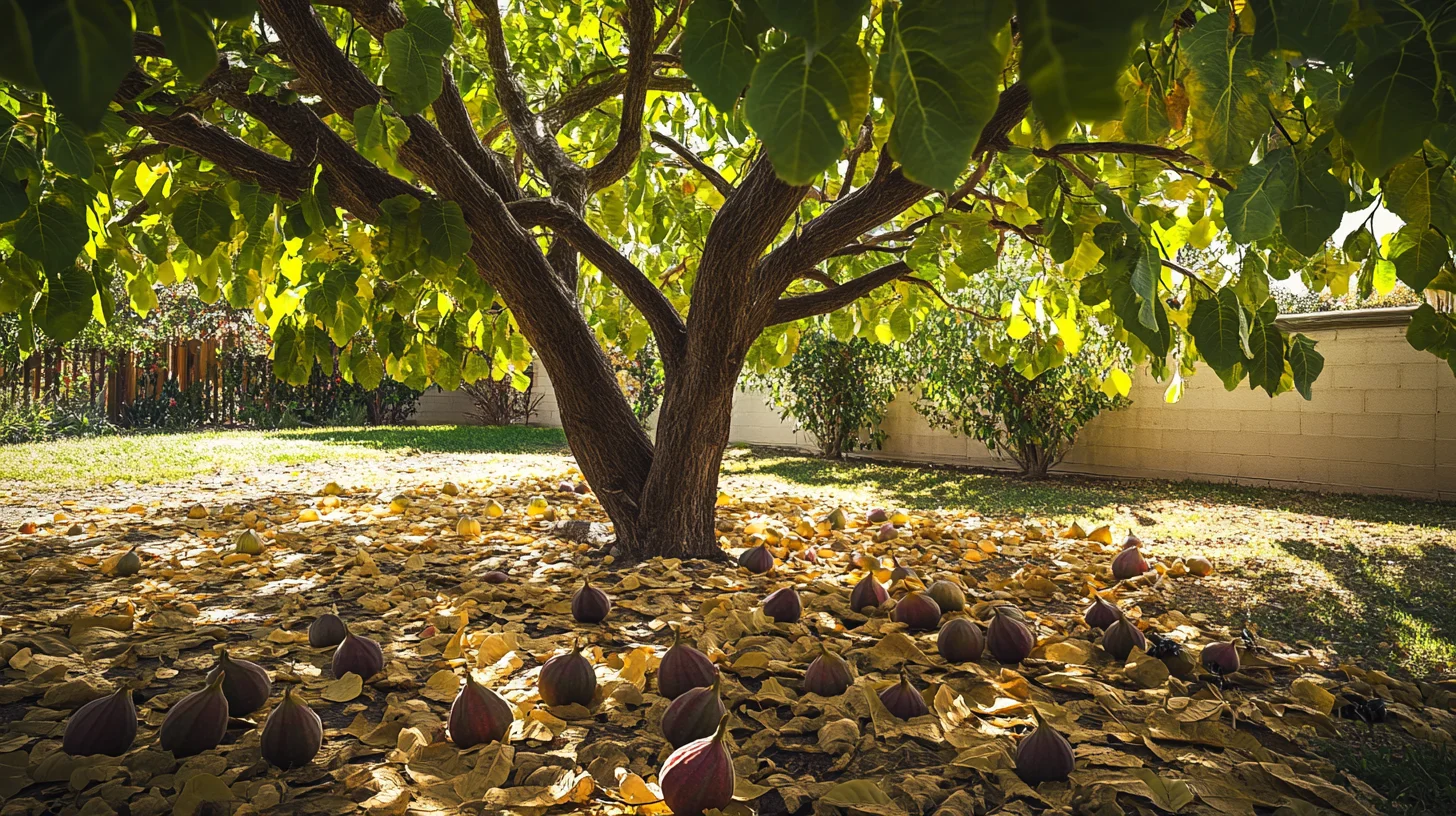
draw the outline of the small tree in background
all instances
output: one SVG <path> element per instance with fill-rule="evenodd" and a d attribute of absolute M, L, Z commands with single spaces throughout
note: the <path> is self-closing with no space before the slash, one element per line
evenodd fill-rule
<path fill-rule="evenodd" d="M 542 395 L 533 397 L 530 391 L 521 391 L 514 386 L 510 378 L 495 379 L 485 378 L 473 383 L 462 383 L 461 388 L 471 399 L 473 406 L 471 417 L 486 426 L 501 426 L 528 423 L 531 415 L 542 400 Z"/>
<path fill-rule="evenodd" d="M 915 343 L 915 357 L 923 371 L 916 408 L 932 425 L 977 439 L 993 451 L 1016 462 L 1025 478 L 1041 479 L 1068 454 L 1080 430 L 1101 412 L 1126 407 L 1130 379 L 1125 370 L 1127 357 L 1099 335 L 1075 338 L 1058 337 L 1049 342 L 1032 342 L 1025 338 L 1013 340 L 1001 326 L 986 327 L 951 314 L 940 314 L 920 328 Z"/>
<path fill-rule="evenodd" d="M 857 337 L 842 341 L 823 328 L 815 328 L 801 335 L 797 351 L 786 366 L 748 376 L 748 381 L 768 392 L 771 404 L 783 417 L 792 419 L 814 437 L 823 456 L 836 459 L 854 448 L 879 448 L 887 434 L 878 426 L 905 379 L 904 356 L 897 347 Z"/>

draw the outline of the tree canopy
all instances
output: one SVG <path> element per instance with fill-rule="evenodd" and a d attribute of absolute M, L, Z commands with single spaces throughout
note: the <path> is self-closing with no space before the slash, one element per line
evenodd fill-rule
<path fill-rule="evenodd" d="M 418 0 L 0 0 L 0 311 L 19 313 L 25 348 L 40 334 L 61 341 L 113 313 L 108 282 L 120 274 L 136 310 L 151 307 L 155 283 L 192 279 L 204 299 L 251 307 L 273 335 L 276 371 L 299 380 L 337 344 L 344 376 L 370 384 L 384 371 L 413 386 L 523 376 L 534 351 L 554 376 L 578 458 L 613 457 L 613 473 L 648 473 L 655 455 L 696 445 L 686 427 L 649 442 L 616 396 L 602 346 L 630 355 L 654 337 L 667 373 L 663 416 L 705 410 L 690 394 L 729 392 L 740 368 L 784 365 L 797 347 L 801 321 L 827 313 L 834 334 L 894 341 L 973 282 L 1029 265 L 1038 272 L 993 312 L 964 316 L 1006 326 L 1027 376 L 1057 365 L 1088 330 L 1108 333 L 1174 388 L 1203 361 L 1229 385 L 1309 394 L 1324 362 L 1313 340 L 1278 328 L 1270 281 L 1299 277 L 1313 290 L 1455 290 L 1450 239 L 1455 234 L 1456 6 L 1441 0 L 1120 0 L 1080 4 L 1001 0 L 604 0 L 519 2 Z M 1411 323 L 1410 342 L 1456 363 L 1456 322 L 1426 305 Z M 1376 235 L 1373 214 L 1384 208 L 1404 221 L 1395 233 Z M 1349 213 L 1369 213 L 1337 246 L 1332 239 Z M 640 474 L 618 485 L 629 496 L 655 480 Z M 721 450 L 726 424 L 699 433 Z"/>

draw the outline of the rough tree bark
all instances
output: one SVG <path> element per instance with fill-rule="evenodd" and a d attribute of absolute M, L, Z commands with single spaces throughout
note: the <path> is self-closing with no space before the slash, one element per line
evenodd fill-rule
<path fill-rule="evenodd" d="M 732 186 L 684 146 L 642 127 L 647 89 L 687 90 L 680 79 L 655 76 L 654 65 L 676 63 L 675 54 L 656 52 L 676 27 L 682 7 L 658 23 L 651 0 L 628 0 L 626 25 L 630 54 L 624 71 L 571 92 L 540 114 L 531 110 L 512 67 L 494 0 L 475 0 L 485 22 L 492 85 L 511 132 L 553 191 L 551 197 L 524 196 L 511 162 L 479 139 L 448 66 L 433 121 L 419 115 L 404 117 L 410 133 L 398 157 L 430 190 L 399 180 L 361 155 L 324 121 L 330 114 L 352 121 L 354 111 L 381 100 L 380 89 L 341 52 L 307 0 L 258 0 L 263 18 L 279 39 L 276 45 L 323 105 L 289 104 L 247 90 L 250 73 L 222 62 L 204 84 L 203 104 L 223 102 L 261 122 L 293 151 L 288 161 L 258 149 L 208 123 L 181 98 L 168 115 L 131 113 L 126 116 L 162 143 L 190 149 L 233 175 L 296 200 L 320 165 L 337 203 L 365 223 L 377 223 L 380 203 L 396 195 L 438 196 L 458 203 L 474 240 L 469 257 L 509 307 L 554 385 L 564 429 L 577 463 L 616 527 L 620 554 L 627 560 L 656 556 L 722 558 L 713 527 L 718 474 L 728 438 L 734 390 L 749 347 L 765 327 L 834 311 L 895 280 L 916 281 L 901 261 L 841 283 L 817 268 L 830 257 L 875 250 L 869 233 L 934 192 L 903 177 L 882 149 L 871 181 L 841 197 L 784 241 L 779 234 L 807 195 L 823 201 L 822 192 L 779 182 L 767 157 L 756 160 Z M 655 138 L 708 178 L 726 198 L 708 232 L 686 321 L 644 273 L 586 224 L 581 215 L 591 195 L 627 174 L 647 138 Z M 655 446 L 640 428 L 604 354 L 581 313 L 575 290 L 578 257 L 588 259 L 644 315 L 662 355 L 666 383 Z M 617 143 L 601 162 L 585 168 L 569 158 L 556 142 L 556 131 L 589 107 L 620 93 L 624 113 Z M 987 155 L 1006 146 L 1005 135 L 1024 115 L 1030 99 L 1019 83 L 1007 89 L 976 150 L 983 171 Z M 319 0 L 346 9 L 376 39 L 406 22 L 395 0 Z M 138 69 L 124 86 L 118 100 L 129 101 L 155 83 Z M 788 285 L 803 278 L 821 282 L 821 292 L 784 297 Z M 137 54 L 165 56 L 160 39 L 137 38 Z M 975 191 L 981 172 L 947 198 L 947 207 Z M 853 164 L 872 146 L 862 137 L 849 153 Z M 543 253 L 534 229 L 547 230 L 552 245 Z M 901 241 L 929 221 L 925 218 L 895 235 Z"/>

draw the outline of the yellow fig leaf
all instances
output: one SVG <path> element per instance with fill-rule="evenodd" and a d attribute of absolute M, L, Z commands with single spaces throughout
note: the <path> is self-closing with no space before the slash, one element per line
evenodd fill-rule
<path fill-rule="evenodd" d="M 321 695 L 326 701 L 339 703 L 348 702 L 355 699 L 361 694 L 363 686 L 363 679 L 353 671 L 327 685 Z"/>

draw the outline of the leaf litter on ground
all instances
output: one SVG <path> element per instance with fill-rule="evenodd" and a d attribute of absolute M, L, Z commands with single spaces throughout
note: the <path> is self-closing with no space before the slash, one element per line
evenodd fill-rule
<path fill-rule="evenodd" d="M 1381 795 L 1302 747 L 1372 699 L 1385 702 L 1385 727 L 1439 744 L 1456 740 L 1456 684 L 1407 682 L 1307 644 L 1285 644 L 1178 610 L 1176 586 L 1192 580 L 1185 554 L 1145 542 L 1150 571 L 1130 580 L 1114 581 L 1109 564 L 1120 549 L 1110 529 L 943 511 L 895 512 L 893 540 L 858 507 L 845 507 L 843 530 L 829 522 L 834 505 L 781 487 L 719 499 L 719 539 L 731 555 L 764 543 L 776 556 L 772 572 L 757 576 L 736 565 L 660 559 L 623 566 L 570 522 L 606 522 L 595 498 L 557 489 L 576 472 L 503 466 L 469 477 L 412 468 L 364 484 L 342 469 L 279 480 L 219 480 L 150 489 L 146 503 L 66 497 L 51 516 L 0 538 L 1 594 L 0 813 L 547 813 L 666 814 L 656 774 L 670 750 L 658 727 L 669 701 L 657 694 L 654 673 L 676 626 L 723 671 L 736 778 L 733 814 L 1128 814 L 1381 813 Z M 937 653 L 935 632 L 913 632 L 889 617 L 894 601 L 941 578 L 964 588 L 967 615 L 985 626 L 996 606 L 1016 605 L 1036 632 L 1036 647 L 1022 664 L 948 663 Z M 222 647 L 271 671 L 275 694 L 264 710 L 232 721 L 220 747 L 180 761 L 156 747 L 155 734 L 168 708 L 199 687 Z M 1110 658 L 1080 615 L 1093 591 L 1120 607 L 1133 622 L 1193 651 L 1213 642 L 1239 642 L 1241 670 L 1228 678 L 1180 677 L 1139 647 L 1125 661 Z M 59 749 L 69 714 L 120 685 L 132 688 L 142 726 L 131 751 L 120 757 L 71 757 Z M 259 757 L 259 726 L 290 684 L 325 721 L 324 749 L 307 767 L 279 773 Z M 508 740 L 459 751 L 445 733 L 449 707 L 467 671 L 516 708 Z M 384 647 L 385 669 L 373 678 L 331 677 L 331 649 L 308 646 L 309 621 L 330 610 Z M 1077 764 L 1068 781 L 1029 786 L 1016 773 L 1016 743 L 1034 728 L 1033 711 L 1072 742 Z M 580 640 L 595 668 L 599 688 L 591 705 L 544 706 L 535 687 L 541 664 Z M 845 693 L 828 699 L 802 690 L 803 672 L 822 644 L 851 662 L 857 677 Z M 612 595 L 612 612 L 600 625 L 573 621 L 570 597 L 586 578 Z M 901 721 L 879 699 L 905 668 L 931 713 Z M 759 607 L 764 596 L 785 585 L 798 588 L 804 607 L 798 623 L 777 623 Z M 890 588 L 891 601 L 862 615 L 850 610 L 849 589 L 869 571 Z M 260 554 L 236 552 L 232 542 L 249 529 L 265 543 Z M 134 548 L 143 563 L 136 575 L 116 575 L 120 555 Z M 892 579 L 896 563 L 915 575 Z"/>

